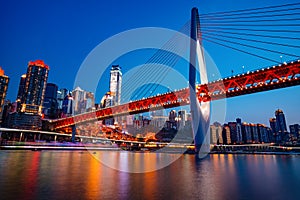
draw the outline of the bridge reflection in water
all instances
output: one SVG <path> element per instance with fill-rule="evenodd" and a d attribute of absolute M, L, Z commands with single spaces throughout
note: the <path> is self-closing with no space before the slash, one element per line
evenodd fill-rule
<path fill-rule="evenodd" d="M 0 174 L 0 193 L 2 199 L 264 199 L 271 196 L 275 196 L 279 199 L 297 199 L 300 195 L 298 178 L 300 177 L 300 156 L 248 155 L 211 155 L 200 162 L 195 162 L 194 156 L 184 155 L 172 164 L 160 170 L 147 173 L 125 173 L 110 168 L 102 164 L 85 152 L 58 152 L 48 151 L 44 152 L 0 151 L 0 163 L 1 167 Z M 135 154 L 136 165 L 152 165 L 160 159 L 158 154 Z M 116 156 L 116 152 L 96 152 L 101 156 L 107 154 L 115 158 L 115 164 L 123 165 L 126 158 L 125 151 Z"/>

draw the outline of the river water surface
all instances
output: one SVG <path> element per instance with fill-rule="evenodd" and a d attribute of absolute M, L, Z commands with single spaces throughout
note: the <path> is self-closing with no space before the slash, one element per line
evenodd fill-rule
<path fill-rule="evenodd" d="M 91 154 L 85 151 L 2 151 L 0 153 L 0 199 L 109 199 L 232 199 L 300 199 L 300 155 L 211 155 L 200 161 L 196 161 L 194 155 L 183 155 L 170 165 L 159 170 L 146 173 L 130 173 L 118 171 L 107 166 L 95 159 L 95 155 L 103 156 L 104 155 L 117 160 L 123 157 L 118 164 L 125 166 L 124 155 L 133 153 L 126 152 L 98 151 Z M 152 165 L 160 159 L 161 155 L 157 153 L 135 153 L 136 165 Z"/>

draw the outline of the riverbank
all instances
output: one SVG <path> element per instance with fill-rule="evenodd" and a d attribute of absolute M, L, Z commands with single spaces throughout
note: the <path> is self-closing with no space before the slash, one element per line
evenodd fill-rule
<path fill-rule="evenodd" d="M 120 148 L 116 145 L 98 144 L 86 144 L 88 145 L 80 144 L 72 144 L 74 145 L 62 144 L 40 145 L 34 144 L 36 145 L 4 145 L 0 146 L 0 150 L 18 150 L 41 151 L 46 151 L 50 150 L 59 151 L 127 151 L 129 150 L 124 150 Z M 300 155 L 300 152 L 294 151 L 288 151 L 284 150 L 286 151 L 213 151 L 206 153 L 209 154 L 248 154 L 255 155 Z M 195 154 L 195 152 L 190 150 L 177 149 L 165 149 L 162 151 L 143 149 L 142 150 L 130 151 L 128 152 L 145 153 L 170 153 L 191 154 Z"/>

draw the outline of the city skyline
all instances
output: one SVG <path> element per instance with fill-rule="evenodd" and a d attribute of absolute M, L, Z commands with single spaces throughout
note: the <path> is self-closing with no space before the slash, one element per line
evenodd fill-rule
<path fill-rule="evenodd" d="M 1 65 L 10 79 L 7 98 L 13 101 L 16 99 L 18 89 L 17 89 L 21 75 L 25 73 L 26 65 L 29 60 L 43 59 L 51 68 L 49 75 L 48 83 L 55 83 L 61 88 L 76 89 L 73 85 L 75 75 L 77 70 L 73 69 L 79 67 L 85 57 L 97 44 L 109 37 L 119 32 L 132 28 L 147 26 L 154 26 L 170 28 L 178 31 L 189 18 L 190 10 L 193 6 L 198 6 L 201 13 L 207 13 L 215 11 L 231 10 L 251 7 L 266 6 L 275 4 L 275 1 L 266 1 L 263 6 L 257 2 L 247 1 L 234 5 L 238 1 L 230 1 L 223 9 L 222 6 L 212 6 L 208 2 L 204 1 L 202 2 L 181 2 L 176 5 L 171 5 L 164 3 L 155 11 L 161 17 L 150 17 L 150 12 L 138 10 L 145 7 L 154 8 L 157 3 L 147 5 L 136 3 L 136 8 L 131 8 L 127 5 L 121 8 L 113 3 L 98 4 L 94 1 L 95 7 L 89 6 L 89 10 L 85 11 L 79 17 L 74 14 L 78 13 L 80 5 L 76 4 L 74 8 L 66 9 L 68 3 L 54 4 L 48 3 L 36 4 L 30 9 L 36 9 L 47 6 L 49 11 L 58 11 L 66 10 L 65 14 L 60 14 L 56 17 L 62 19 L 62 22 L 54 25 L 50 16 L 44 16 L 40 19 L 35 18 L 30 14 L 24 16 L 24 24 L 39 28 L 40 33 L 32 33 L 32 29 L 24 33 L 24 39 L 19 37 L 13 38 L 14 34 L 20 29 L 25 28 L 17 19 L 21 16 L 24 11 L 17 8 L 18 11 L 7 13 L 7 10 L 12 12 L 12 5 L 9 3 L 3 3 L 4 12 L 1 15 L 7 15 L 6 19 L 2 17 L 1 25 L 7 27 L 0 35 L 0 39 L 3 45 L 1 51 L 3 53 L 0 57 Z M 256 121 L 262 123 L 267 124 L 269 118 L 273 116 L 274 110 L 281 108 L 286 114 L 288 124 L 294 124 L 299 123 L 297 97 L 299 97 L 299 86 L 282 89 L 227 99 L 227 112 L 225 121 L 233 120 L 236 117 L 240 117 L 246 121 Z M 253 59 L 244 55 L 237 59 L 239 53 L 226 51 L 226 60 L 223 55 L 215 52 L 220 50 L 204 42 L 204 46 L 218 66 L 222 77 L 230 76 L 232 70 L 236 73 L 242 73 L 242 70 L 248 71 L 272 65 L 272 64 L 264 61 Z M 133 61 L 126 58 L 121 58 L 114 63 L 123 67 L 125 74 L 131 66 L 148 59 L 147 55 L 142 55 L 137 61 Z M 113 15 L 116 9 L 121 14 L 132 9 L 136 10 L 141 19 L 135 19 L 134 15 L 128 15 L 123 19 L 113 16 L 110 20 L 105 20 L 104 15 L 109 14 Z M 62 30 L 60 34 L 57 33 L 53 35 L 47 34 L 44 37 L 42 32 L 51 30 L 57 26 Z M 85 31 L 77 29 L 77 21 L 80 24 L 87 21 L 87 19 L 91 19 L 85 26 Z M 106 91 L 101 91 L 95 95 L 98 103 Z M 98 28 L 93 31 L 89 31 L 97 24 L 102 27 L 105 27 L 103 31 Z M 101 14 L 97 12 L 97 7 L 104 12 L 104 8 L 111 8 Z M 109 73 L 104 79 L 103 84 L 108 85 L 108 81 Z M 284 55 L 281 59 L 284 61 L 290 59 Z M 92 10 L 93 16 L 85 15 Z M 102 23 L 98 23 L 97 19 L 101 19 Z M 177 18 L 175 15 L 176 12 L 180 14 Z M 71 28 L 72 34 L 66 28 Z M 116 26 L 109 26 L 114 22 Z M 76 39 L 76 44 L 71 41 Z M 277 5 L 282 2 L 276 1 Z M 76 50 L 70 48 L 78 47 Z M 118 19 L 123 20 L 122 24 Z M 12 58 L 18 54 L 17 58 Z M 264 110 L 263 112 L 254 112 Z M 74 16 L 73 20 L 70 16 Z M 187 71 L 187 67 L 183 73 Z M 235 60 L 232 59 L 234 55 Z"/>

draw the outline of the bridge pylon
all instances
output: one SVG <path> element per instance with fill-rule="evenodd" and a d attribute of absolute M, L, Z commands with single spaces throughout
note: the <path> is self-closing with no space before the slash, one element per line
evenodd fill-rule
<path fill-rule="evenodd" d="M 191 14 L 190 49 L 189 77 L 190 101 L 190 105 L 192 120 L 192 126 L 195 148 L 196 153 L 200 157 L 204 157 L 209 151 L 210 146 L 209 135 L 207 135 L 208 130 L 209 126 L 210 112 L 210 102 L 203 102 L 199 103 L 196 88 L 197 60 L 198 58 L 198 62 L 200 74 L 200 80 L 201 84 L 206 84 L 208 83 L 204 53 L 202 45 L 200 29 L 200 24 L 198 10 L 197 8 L 192 8 Z"/>

